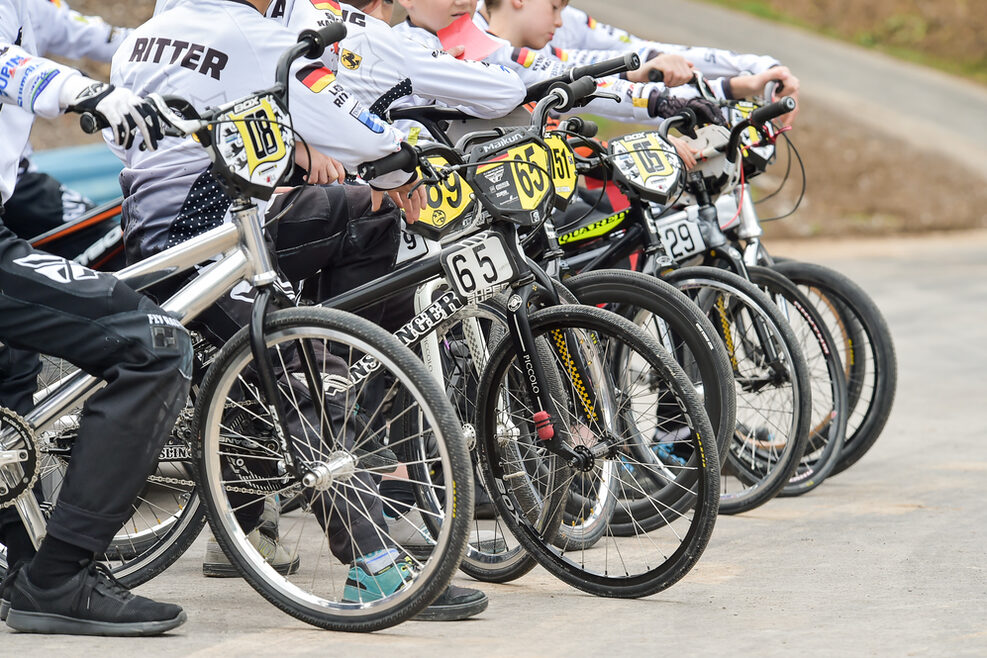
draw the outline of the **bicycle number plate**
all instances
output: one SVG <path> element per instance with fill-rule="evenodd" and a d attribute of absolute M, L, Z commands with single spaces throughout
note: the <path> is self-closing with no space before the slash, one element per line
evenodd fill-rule
<path fill-rule="evenodd" d="M 417 222 L 412 226 L 411 231 L 433 240 L 438 240 L 447 233 L 455 229 L 462 219 L 475 208 L 475 193 L 458 173 L 452 173 L 437 184 L 426 186 L 427 204 Z M 437 170 L 449 164 L 446 159 L 440 156 L 424 156 Z M 418 176 L 423 176 L 420 168 Z"/>
<path fill-rule="evenodd" d="M 456 292 L 470 302 L 483 301 L 502 289 L 518 275 L 512 259 L 508 255 L 508 247 L 503 237 L 499 234 L 491 232 L 484 232 L 462 241 L 442 254 L 441 261 L 449 283 Z"/>
<path fill-rule="evenodd" d="M 656 227 L 658 234 L 667 254 L 678 261 L 703 252 L 707 249 L 698 224 L 688 219 L 676 219 L 666 222 L 658 222 Z"/>
<path fill-rule="evenodd" d="M 401 239 L 396 260 L 396 264 L 400 264 L 432 254 L 439 252 L 441 248 L 438 242 L 426 238 L 420 235 L 417 235 L 406 230 L 406 225 L 402 223 L 401 232 Z"/>
<path fill-rule="evenodd" d="M 635 190 L 644 199 L 664 204 L 677 193 L 682 181 L 683 168 L 680 160 L 671 144 L 664 140 L 655 132 L 641 132 L 622 137 L 610 142 L 609 148 L 613 164 L 620 180 Z"/>
<path fill-rule="evenodd" d="M 573 151 L 562 137 L 555 135 L 549 135 L 544 140 L 551 153 L 551 166 L 552 178 L 555 191 L 555 198 L 556 208 L 565 209 L 577 191 L 577 176 Z"/>

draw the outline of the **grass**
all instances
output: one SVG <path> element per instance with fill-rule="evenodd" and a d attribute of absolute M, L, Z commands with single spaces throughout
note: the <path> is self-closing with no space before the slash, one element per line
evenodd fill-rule
<path fill-rule="evenodd" d="M 913 46 L 894 43 L 893 39 L 918 40 L 923 37 L 926 26 L 920 17 L 906 14 L 892 17 L 880 30 L 861 30 L 851 36 L 835 30 L 814 25 L 791 14 L 778 10 L 763 0 L 704 0 L 710 3 L 749 13 L 762 18 L 795 26 L 830 37 L 879 51 L 900 59 L 936 69 L 987 85 L 987 58 L 961 59 L 938 56 Z"/>

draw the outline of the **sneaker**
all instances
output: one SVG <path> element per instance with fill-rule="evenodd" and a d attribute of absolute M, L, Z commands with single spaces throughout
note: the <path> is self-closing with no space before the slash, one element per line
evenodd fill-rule
<path fill-rule="evenodd" d="M 133 594 L 115 579 L 106 567 L 90 561 L 81 572 L 62 585 L 48 589 L 39 588 L 31 582 L 26 569 L 21 569 L 10 584 L 11 606 L 6 621 L 8 626 L 17 631 L 33 633 L 114 636 L 141 636 L 156 635 L 172 630 L 186 621 L 186 613 L 177 605 L 160 603 Z"/>
<path fill-rule="evenodd" d="M 290 575 L 298 571 L 300 564 L 300 559 L 295 555 L 291 555 L 277 539 L 262 531 L 262 527 L 256 529 L 247 535 L 248 540 L 274 569 L 281 575 Z M 202 567 L 203 574 L 208 577 L 239 577 L 239 573 L 229 560 L 214 537 L 210 535 L 207 541 L 205 556 Z"/>
<path fill-rule="evenodd" d="M 482 591 L 450 585 L 432 604 L 412 619 L 419 621 L 457 621 L 466 619 L 482 613 L 488 606 L 489 601 L 487 597 Z"/>
<path fill-rule="evenodd" d="M 428 530 L 418 509 L 413 509 L 401 517 L 393 518 L 385 514 L 388 530 L 388 537 L 398 546 L 408 554 L 419 560 L 428 558 L 435 543 Z M 471 532 L 469 542 L 471 546 L 482 553 L 493 554 L 507 552 L 507 545 L 505 539 L 492 530 L 475 530 Z"/>
<path fill-rule="evenodd" d="M 406 556 L 402 557 L 398 549 L 390 548 L 377 551 L 356 560 L 350 570 L 344 589 L 343 600 L 349 602 L 368 602 L 377 600 L 394 593 L 414 578 L 415 573 L 411 559 Z M 431 605 L 413 618 L 420 621 L 454 621 L 466 619 L 484 611 L 488 605 L 488 597 L 480 591 L 450 585 Z"/>
<path fill-rule="evenodd" d="M 24 562 L 22 561 L 9 570 L 0 587 L 0 622 L 5 622 L 9 613 L 12 588 L 14 581 Z"/>

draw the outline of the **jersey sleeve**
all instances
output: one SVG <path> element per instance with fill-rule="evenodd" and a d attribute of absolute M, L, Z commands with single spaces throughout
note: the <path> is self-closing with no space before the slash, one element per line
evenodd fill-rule
<path fill-rule="evenodd" d="M 662 43 L 658 42 L 648 42 L 648 46 L 652 49 L 660 52 L 680 55 L 690 62 L 708 78 L 717 78 L 734 76 L 746 73 L 758 74 L 781 63 L 773 57 L 754 54 L 744 54 L 720 49 L 704 47 Z"/>
<path fill-rule="evenodd" d="M 382 121 L 339 84 L 331 71 L 320 63 L 314 64 L 299 60 L 293 67 L 290 79 L 290 110 L 294 127 L 312 147 L 339 161 L 352 173 L 360 164 L 378 159 L 398 151 L 403 138 L 401 133 Z M 389 189 L 403 185 L 410 178 L 406 172 L 396 171 L 368 182 L 378 188 Z"/>
<path fill-rule="evenodd" d="M 617 50 L 624 51 L 637 48 L 641 40 L 628 32 L 595 20 L 585 12 L 569 5 L 562 10 L 563 25 L 556 33 L 551 45 L 564 49 L 597 50 Z"/>
<path fill-rule="evenodd" d="M 506 66 L 466 60 L 458 60 L 445 53 L 428 49 L 420 44 L 402 37 L 399 42 L 395 39 L 394 64 L 413 72 L 411 87 L 415 95 L 459 110 L 482 119 L 490 119 L 506 115 L 522 103 L 525 95 L 525 87 L 518 75 Z"/>
<path fill-rule="evenodd" d="M 60 114 L 59 95 L 65 81 L 80 74 L 75 70 L 31 54 L 16 44 L 20 41 L 20 23 L 14 9 L 9 2 L 0 2 L 0 103 L 16 105 L 32 113 L 46 117 L 53 117 Z"/>
<path fill-rule="evenodd" d="M 64 2 L 56 3 L 45 0 L 34 0 L 28 3 L 32 21 L 38 42 L 38 48 L 41 53 L 72 58 L 88 57 L 100 61 L 109 61 L 130 30 L 110 25 L 98 16 L 85 16 L 73 10 Z"/>

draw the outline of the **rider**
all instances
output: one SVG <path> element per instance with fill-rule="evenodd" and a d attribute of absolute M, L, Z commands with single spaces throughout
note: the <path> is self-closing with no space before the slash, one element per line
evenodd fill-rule
<path fill-rule="evenodd" d="M 0 524 L 10 568 L 1 590 L 8 626 L 28 632 L 116 635 L 160 634 L 181 624 L 187 617 L 180 607 L 134 596 L 93 561 L 94 553 L 102 553 L 130 513 L 131 504 L 144 485 L 187 395 L 191 366 L 191 344 L 186 330 L 151 302 L 110 276 L 35 250 L 0 224 L 0 341 L 23 350 L 40 350 L 69 361 L 107 382 L 86 402 L 61 493 L 47 524 L 47 534 L 34 558 L 25 564 L 33 550 L 22 525 L 5 515 Z M 5 203 L 13 191 L 18 163 L 35 115 L 51 117 L 66 111 L 92 111 L 106 120 L 116 141 L 129 146 L 138 127 L 147 148 L 154 150 L 160 133 L 154 109 L 128 90 L 94 81 L 69 68 L 35 56 L 37 41 L 26 0 L 0 0 L 0 129 L 6 137 L 0 146 L 0 199 Z M 19 412 L 30 409 L 21 399 Z"/>
<path fill-rule="evenodd" d="M 662 71 L 666 80 L 673 84 L 679 84 L 692 78 L 692 69 L 698 70 L 706 79 L 733 78 L 729 87 L 721 87 L 723 92 L 733 98 L 750 97 L 762 91 L 767 83 L 773 80 L 781 83 L 780 96 L 791 95 L 797 102 L 800 83 L 787 67 L 771 56 L 739 53 L 715 48 L 674 44 L 646 40 L 615 27 L 600 22 L 570 4 L 561 10 L 562 24 L 556 29 L 550 42 L 538 52 L 549 52 L 562 57 L 568 62 L 580 65 L 611 58 L 623 52 L 636 52 L 644 59 L 658 58 L 661 63 L 657 67 Z M 477 11 L 474 15 L 474 22 L 485 31 L 489 24 L 489 12 L 483 0 L 479 0 Z M 798 111 L 797 107 L 791 114 L 781 117 L 784 124 L 790 125 Z M 753 76 L 745 79 L 738 76 Z"/>
<path fill-rule="evenodd" d="M 78 192 L 67 188 L 49 174 L 37 171 L 30 160 L 32 149 L 28 143 L 21 155 L 16 186 L 5 207 L 5 223 L 10 230 L 24 239 L 30 239 L 77 218 L 93 207 L 93 203 Z M 109 62 L 116 49 L 130 31 L 126 28 L 112 26 L 97 16 L 85 16 L 71 9 L 66 2 L 52 2 L 48 0 L 30 0 L 24 4 L 34 28 L 39 55 L 78 58 L 86 57 L 98 61 Z"/>
<path fill-rule="evenodd" d="M 146 93 L 175 94 L 187 99 L 199 110 L 251 94 L 262 80 L 273 80 L 276 60 L 297 40 L 297 34 L 264 18 L 269 0 L 200 0 L 178 3 L 135 30 L 113 58 L 111 80 Z M 126 164 L 119 181 L 124 192 L 123 221 L 128 258 L 145 258 L 224 222 L 231 203 L 210 172 L 210 161 L 204 150 L 191 140 L 165 139 L 159 152 L 149 154 L 136 148 L 114 149 Z M 289 76 L 293 128 L 315 150 L 334 157 L 348 169 L 400 150 L 403 136 L 372 114 L 334 79 L 334 74 L 320 63 L 298 61 Z M 331 265 L 352 277 L 365 255 L 364 245 L 351 242 L 346 205 L 355 186 L 305 187 L 287 214 L 315 220 L 322 239 L 298 247 L 305 253 L 278 261 L 294 280 L 306 279 L 305 262 L 312 262 L 311 251 L 321 255 L 320 267 Z M 331 552 L 344 564 L 350 564 L 350 583 L 368 589 L 378 588 L 377 596 L 391 593 L 380 589 L 387 578 L 375 578 L 383 570 L 396 569 L 396 551 L 380 530 L 384 523 L 379 497 L 363 501 L 369 514 L 355 514 L 347 526 L 339 514 L 323 520 L 328 526 Z M 197 324 L 207 338 L 220 345 L 248 321 L 251 306 L 243 300 L 248 291 L 236 290 L 199 316 Z M 421 188 L 410 195 L 416 176 L 399 170 L 368 182 L 376 189 L 388 190 L 393 201 L 407 210 L 409 221 L 415 221 L 425 199 Z M 485 609 L 488 600 L 481 592 L 451 588 L 430 607 L 429 616 L 449 619 L 471 616 Z M 280 228 L 276 246 L 283 246 Z M 349 501 L 337 501 L 340 509 Z"/>

